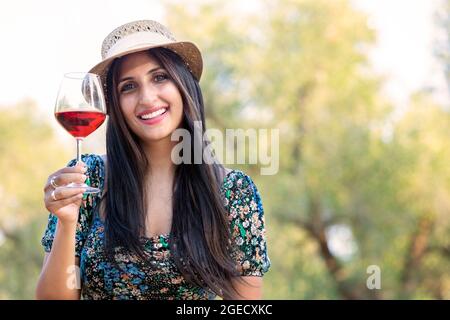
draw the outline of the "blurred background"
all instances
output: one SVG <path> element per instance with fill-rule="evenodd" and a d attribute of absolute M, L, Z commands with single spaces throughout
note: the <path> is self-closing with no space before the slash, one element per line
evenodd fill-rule
<path fill-rule="evenodd" d="M 32 299 L 44 256 L 40 240 L 46 225 L 48 213 L 43 204 L 43 187 L 49 174 L 63 166 L 75 156 L 75 140 L 56 123 L 53 110 L 59 84 L 65 71 L 88 71 L 99 60 L 102 39 L 114 28 L 133 19 L 156 19 L 169 26 L 178 39 L 190 39 L 202 49 L 205 65 L 202 83 L 209 128 L 263 128 L 280 130 L 279 172 L 272 176 L 260 175 L 261 165 L 229 166 L 242 169 L 254 179 L 261 193 L 265 211 L 269 254 L 273 265 L 265 277 L 264 299 L 450 299 L 450 0 L 342 0 L 164 1 L 34 1 L 18 0 L 1 5 L 0 17 L 1 56 L 0 61 L 0 170 L 3 174 L 0 183 L 0 299 Z M 105 153 L 103 126 L 85 140 L 83 153 Z M 377 266 L 381 273 L 379 289 L 368 289 L 368 266 Z"/>

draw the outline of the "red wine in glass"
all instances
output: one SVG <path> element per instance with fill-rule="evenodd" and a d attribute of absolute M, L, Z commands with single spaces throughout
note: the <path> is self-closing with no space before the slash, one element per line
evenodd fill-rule
<path fill-rule="evenodd" d="M 83 139 L 93 132 L 105 121 L 106 115 L 106 108 L 102 84 L 99 76 L 91 73 L 67 73 L 64 76 L 59 90 L 54 112 L 57 120 L 61 125 L 65 129 L 76 139 L 77 145 L 77 163 L 81 161 L 81 143 Z M 86 193 L 95 193 L 100 192 L 100 189 L 88 185 L 72 182 L 65 186 L 69 188 L 84 188 Z"/>
<path fill-rule="evenodd" d="M 70 134 L 76 138 L 84 138 L 96 130 L 104 121 L 106 117 L 104 113 L 93 111 L 63 111 L 55 113 L 55 115 L 58 121 Z"/>

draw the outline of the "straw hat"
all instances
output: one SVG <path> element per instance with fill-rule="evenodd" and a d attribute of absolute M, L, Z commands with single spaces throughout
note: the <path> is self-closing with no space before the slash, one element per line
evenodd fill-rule
<path fill-rule="evenodd" d="M 114 30 L 104 39 L 101 51 L 102 61 L 93 67 L 89 72 L 100 76 L 106 89 L 106 79 L 109 68 L 115 59 L 126 55 L 132 53 L 158 47 L 163 47 L 171 50 L 180 56 L 194 77 L 199 81 L 202 73 L 203 63 L 201 53 L 195 44 L 191 42 L 181 41 L 177 41 L 170 31 L 164 25 L 152 20 L 141 20 L 128 23 L 118 27 Z"/>

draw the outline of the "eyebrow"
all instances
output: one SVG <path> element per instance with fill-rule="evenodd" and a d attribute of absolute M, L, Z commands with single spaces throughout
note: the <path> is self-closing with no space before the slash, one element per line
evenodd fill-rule
<path fill-rule="evenodd" d="M 158 66 L 154 68 L 147 72 L 147 75 L 152 73 L 160 69 L 165 69 L 160 66 Z M 128 80 L 132 80 L 134 78 L 132 77 L 126 77 L 119 80 L 118 84 L 122 83 L 123 82 Z"/>

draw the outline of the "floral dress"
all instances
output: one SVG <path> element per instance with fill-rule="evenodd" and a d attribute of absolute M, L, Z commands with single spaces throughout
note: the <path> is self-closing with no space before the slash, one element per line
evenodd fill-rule
<path fill-rule="evenodd" d="M 77 225 L 75 255 L 80 258 L 81 293 L 83 299 L 213 299 L 217 296 L 210 290 L 188 283 L 177 268 L 170 251 L 168 234 L 151 237 L 142 237 L 145 255 L 149 260 L 144 262 L 135 255 L 127 252 L 121 247 L 115 248 L 114 254 L 115 264 L 106 258 L 104 250 L 104 225 L 98 212 L 98 204 L 103 193 L 85 195 L 81 206 Z M 242 276 L 262 276 L 270 268 L 270 260 L 267 253 L 264 219 L 264 212 L 259 192 L 250 177 L 238 170 L 232 170 L 226 176 L 221 187 L 221 193 L 225 208 L 229 214 L 230 238 L 237 246 L 232 255 Z M 100 155 L 82 155 L 82 160 L 87 166 L 88 184 L 98 187 L 103 190 L 105 174 L 105 165 Z M 57 217 L 50 213 L 47 226 L 41 242 L 46 252 L 50 252 L 54 238 L 57 221 Z M 75 161 L 71 160 L 69 166 L 75 165 Z"/>

